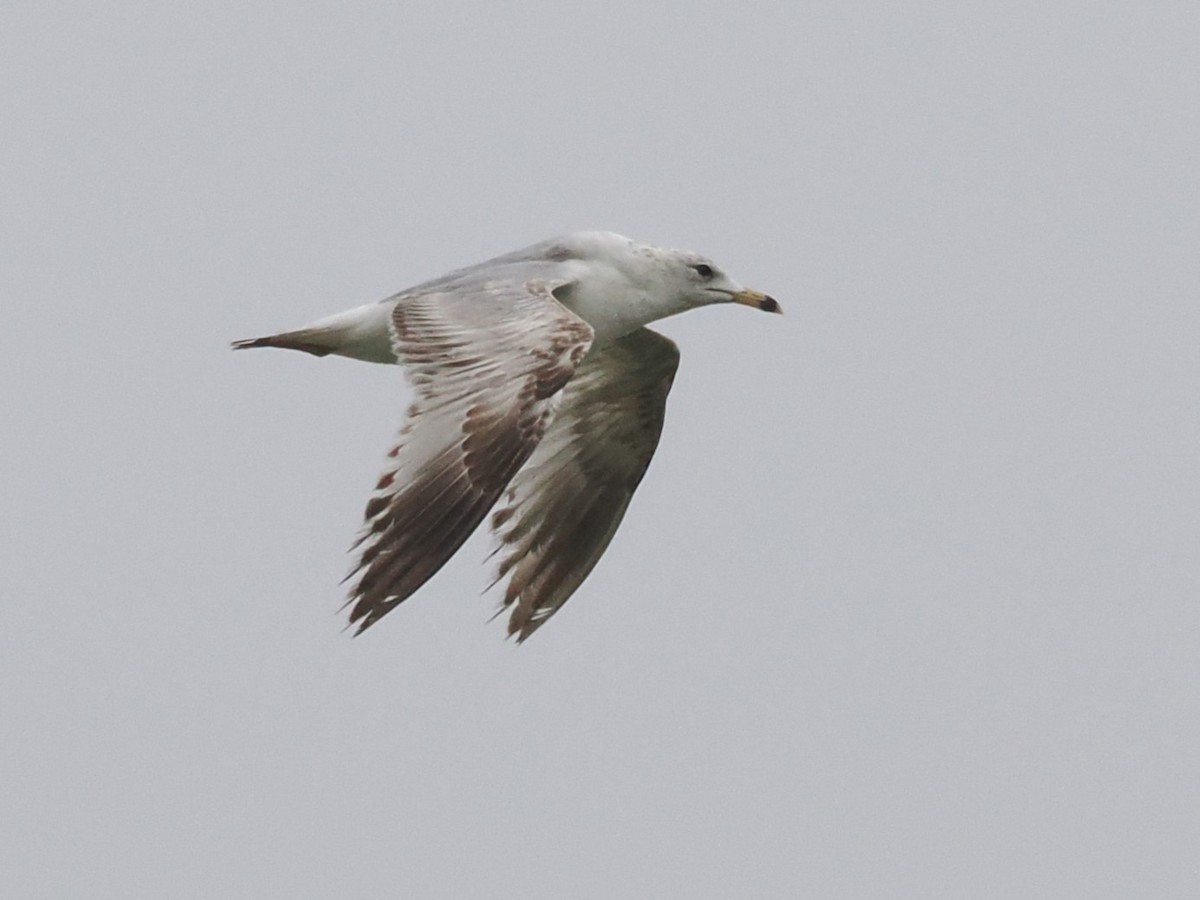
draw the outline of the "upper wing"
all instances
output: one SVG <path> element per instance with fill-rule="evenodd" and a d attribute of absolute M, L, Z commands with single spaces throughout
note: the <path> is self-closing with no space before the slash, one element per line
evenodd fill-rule
<path fill-rule="evenodd" d="M 351 590 L 349 621 L 363 631 L 424 584 L 468 538 L 540 441 L 554 413 L 560 393 L 591 345 L 592 328 L 556 301 L 551 292 L 566 282 L 534 280 L 523 282 L 483 282 L 466 289 L 427 292 L 399 298 L 392 315 L 393 346 L 417 393 L 388 464 L 366 508 L 360 559 L 348 578 L 358 577 Z"/>
<path fill-rule="evenodd" d="M 547 435 L 508 488 L 506 505 L 495 513 L 491 522 L 505 552 L 496 581 L 510 576 L 502 608 L 512 607 L 508 630 L 522 642 L 561 607 L 587 576 L 609 544 L 658 444 L 667 398 L 679 360 L 678 348 L 672 341 L 644 327 L 590 353 L 564 390 L 562 403 Z"/>

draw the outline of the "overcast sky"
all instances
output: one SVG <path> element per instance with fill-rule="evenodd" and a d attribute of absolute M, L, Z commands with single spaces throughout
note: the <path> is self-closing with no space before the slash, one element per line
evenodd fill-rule
<path fill-rule="evenodd" d="M 0 588 L 0 894 L 38 898 L 1177 897 L 1200 896 L 1200 4 L 1185 2 L 533 4 L 405 1 L 383 4 L 7 4 L 0 20 L 0 296 L 3 310 Z M 359 640 L 340 630 L 346 552 L 409 395 L 397 369 L 279 352 L 230 353 L 227 342 L 305 323 L 487 257 L 581 227 L 708 253 L 737 280 L 780 298 L 783 318 L 725 306 L 663 322 L 683 353 L 660 450 L 608 554 L 560 615 L 519 649 L 493 620 L 482 534 L 418 594 Z"/>

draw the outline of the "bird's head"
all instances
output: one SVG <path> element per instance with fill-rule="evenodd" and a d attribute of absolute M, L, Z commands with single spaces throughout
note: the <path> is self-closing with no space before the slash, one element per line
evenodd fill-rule
<path fill-rule="evenodd" d="M 756 290 L 747 289 L 729 276 L 711 259 L 690 251 L 666 249 L 638 243 L 620 235 L 607 232 L 592 232 L 577 236 L 590 245 L 593 252 L 605 257 L 632 281 L 652 285 L 651 292 L 660 296 L 669 296 L 678 309 L 688 309 L 719 303 L 734 302 L 768 312 L 781 313 L 781 308 L 774 298 Z"/>
<path fill-rule="evenodd" d="M 666 258 L 672 278 L 688 306 L 701 306 L 716 303 L 733 302 L 753 307 L 766 312 L 781 313 L 781 308 L 774 298 L 764 293 L 746 288 L 730 277 L 711 260 L 694 253 L 683 251 L 666 251 Z"/>
<path fill-rule="evenodd" d="M 559 258 L 578 259 L 612 273 L 610 278 L 593 278 L 594 289 L 601 293 L 640 294 L 645 304 L 642 308 L 653 311 L 647 321 L 704 306 L 721 303 L 737 303 L 768 312 L 781 313 L 781 308 L 774 298 L 758 291 L 746 288 L 729 276 L 711 260 L 694 252 L 661 248 L 640 243 L 613 232 L 594 231 L 577 233 L 557 242 L 553 251 Z"/>

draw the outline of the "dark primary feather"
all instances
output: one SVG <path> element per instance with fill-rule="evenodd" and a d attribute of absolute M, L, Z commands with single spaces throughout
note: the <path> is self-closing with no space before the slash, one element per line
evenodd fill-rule
<path fill-rule="evenodd" d="M 350 592 L 350 622 L 363 631 L 422 586 L 469 537 L 538 444 L 552 419 L 560 393 L 591 346 L 592 328 L 556 301 L 551 293 L 563 282 L 491 283 L 466 291 L 417 293 L 400 299 L 392 316 L 393 344 L 418 394 L 366 511 L 359 562 L 349 578 L 358 577 Z"/>

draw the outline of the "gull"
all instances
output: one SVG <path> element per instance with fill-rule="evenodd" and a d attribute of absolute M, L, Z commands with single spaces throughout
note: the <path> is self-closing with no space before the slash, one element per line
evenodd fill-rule
<path fill-rule="evenodd" d="M 349 623 L 359 635 L 423 586 L 456 552 L 492 510 L 491 527 L 503 552 L 493 585 L 508 578 L 499 613 L 509 609 L 508 634 L 521 643 L 550 618 L 578 588 L 606 550 L 657 447 L 680 352 L 673 341 L 643 326 L 653 321 L 713 303 L 738 303 L 776 314 L 781 308 L 771 296 L 740 286 L 705 256 L 653 247 L 610 232 L 589 231 L 552 239 L 428 281 L 381 301 L 333 315 L 296 330 L 232 343 L 235 349 L 273 347 L 403 366 L 415 396 L 366 508 L 349 595 Z"/>

